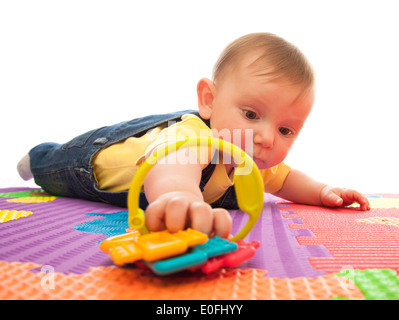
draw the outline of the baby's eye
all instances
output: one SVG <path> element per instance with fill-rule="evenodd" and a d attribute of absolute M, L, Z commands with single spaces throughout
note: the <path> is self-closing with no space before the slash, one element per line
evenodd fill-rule
<path fill-rule="evenodd" d="M 285 136 L 289 135 L 293 135 L 294 133 L 293 131 L 288 128 L 284 127 L 280 127 L 279 130 L 281 134 Z"/>
<path fill-rule="evenodd" d="M 246 117 L 247 118 L 251 120 L 254 120 L 258 118 L 257 114 L 256 113 L 256 112 L 248 110 L 245 110 L 244 113 Z"/>

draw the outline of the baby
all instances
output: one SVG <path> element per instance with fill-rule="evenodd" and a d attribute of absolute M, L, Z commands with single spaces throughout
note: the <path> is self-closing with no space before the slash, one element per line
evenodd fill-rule
<path fill-rule="evenodd" d="M 296 47 L 275 35 L 267 33 L 257 33 L 244 36 L 231 43 L 222 53 L 214 68 L 213 79 L 201 79 L 197 85 L 198 112 L 190 110 L 161 115 L 153 115 L 90 131 L 64 144 L 44 143 L 35 147 L 17 165 L 21 178 L 28 179 L 34 177 L 36 183 L 49 193 L 111 203 L 126 207 L 127 190 L 134 175 L 143 159 L 165 144 L 189 137 L 202 136 L 213 136 L 238 145 L 250 155 L 260 170 L 264 185 L 264 191 L 297 203 L 335 207 L 345 206 L 357 202 L 362 210 L 370 210 L 367 198 L 357 191 L 341 188 L 335 188 L 317 181 L 283 163 L 311 111 L 314 100 L 314 77 L 312 69 L 305 57 Z M 227 209 L 238 209 L 232 181 L 235 165 L 222 151 L 205 152 L 203 148 L 188 148 L 175 151 L 159 161 L 147 175 L 144 182 L 144 191 L 140 200 L 140 207 L 145 208 L 146 222 L 149 231 L 168 229 L 172 233 L 190 226 L 207 234 L 227 238 L 233 225 Z"/>

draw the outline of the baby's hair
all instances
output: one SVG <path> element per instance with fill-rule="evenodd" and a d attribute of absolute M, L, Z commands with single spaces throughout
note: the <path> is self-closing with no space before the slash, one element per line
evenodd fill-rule
<path fill-rule="evenodd" d="M 214 67 L 213 74 L 213 81 L 215 82 L 223 76 L 225 72 L 232 69 L 237 66 L 247 53 L 252 52 L 259 52 L 259 56 L 250 66 L 256 71 L 256 75 L 269 77 L 271 80 L 282 79 L 288 80 L 293 84 L 301 84 L 304 90 L 311 88 L 314 84 L 314 75 L 312 67 L 302 52 L 296 47 L 282 38 L 270 33 L 253 33 L 241 37 L 234 41 L 224 49 Z"/>

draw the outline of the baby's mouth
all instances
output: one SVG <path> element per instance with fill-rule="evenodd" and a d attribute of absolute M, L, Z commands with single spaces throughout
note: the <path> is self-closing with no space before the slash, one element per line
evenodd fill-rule
<path fill-rule="evenodd" d="M 267 168 L 267 164 L 265 160 L 261 159 L 262 158 L 253 157 L 253 161 L 257 164 L 258 167 L 262 169 Z"/>

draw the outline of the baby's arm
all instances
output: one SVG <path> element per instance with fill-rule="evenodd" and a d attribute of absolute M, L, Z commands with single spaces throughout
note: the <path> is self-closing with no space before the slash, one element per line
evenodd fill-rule
<path fill-rule="evenodd" d="M 171 232 L 175 232 L 189 227 L 205 233 L 209 235 L 217 235 L 223 238 L 227 238 L 230 234 L 232 226 L 231 218 L 227 210 L 223 209 L 212 209 L 210 205 L 205 202 L 199 187 L 201 178 L 201 167 L 195 154 L 188 149 L 180 149 L 175 153 L 165 157 L 154 166 L 147 175 L 144 182 L 144 189 L 149 205 L 146 210 L 145 214 L 147 227 L 151 231 L 159 231 L 167 229 Z M 184 164 L 180 163 L 175 159 L 184 159 Z"/>
<path fill-rule="evenodd" d="M 347 206 L 355 202 L 359 203 L 361 211 L 370 210 L 368 199 L 360 193 L 353 190 L 342 188 L 335 188 L 316 181 L 298 170 L 291 170 L 287 177 L 281 190 L 274 194 L 277 196 L 298 203 L 313 205 L 323 205 L 328 207 Z"/>

